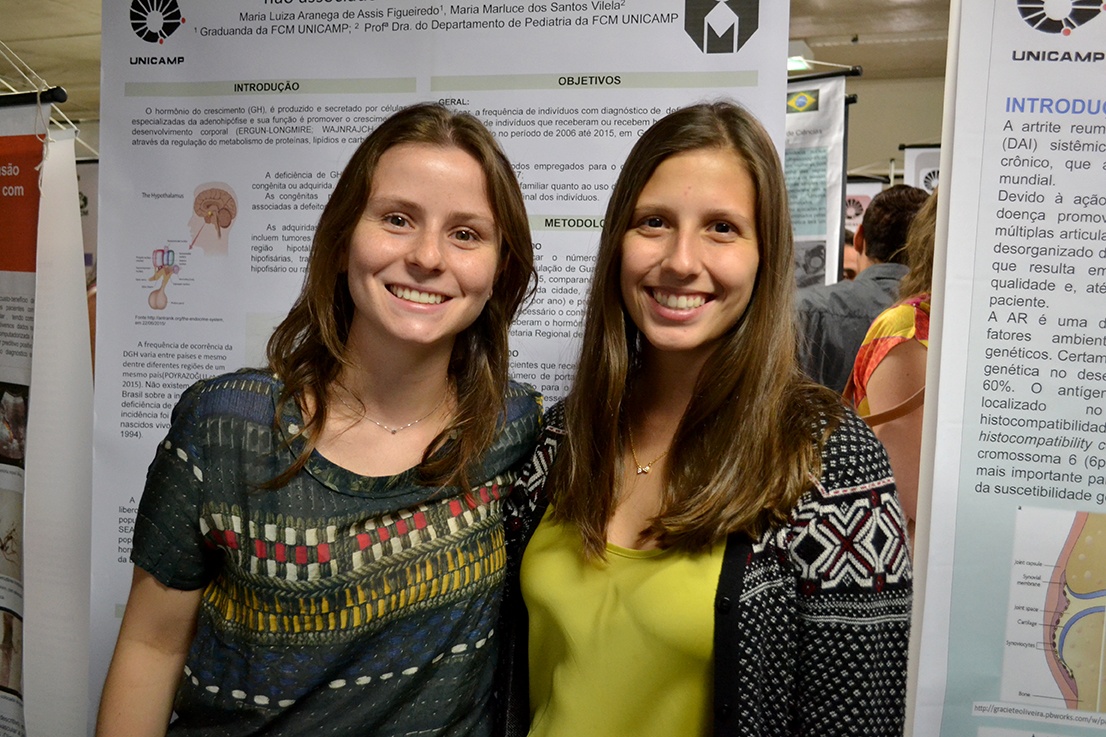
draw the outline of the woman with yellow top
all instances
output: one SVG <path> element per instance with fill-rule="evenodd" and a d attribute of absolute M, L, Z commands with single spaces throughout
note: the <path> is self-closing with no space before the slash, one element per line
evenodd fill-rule
<path fill-rule="evenodd" d="M 890 735 L 902 733 L 911 584 L 903 517 L 885 453 L 866 426 L 830 392 L 805 380 L 797 366 L 792 318 L 792 240 L 783 175 L 773 142 L 752 115 L 730 102 L 679 109 L 653 125 L 633 148 L 613 189 L 588 302 L 583 348 L 575 383 L 564 402 L 551 409 L 531 468 L 510 500 L 507 530 L 514 562 L 508 590 L 500 694 L 505 734 L 541 737 L 568 735 Z"/>
<path fill-rule="evenodd" d="M 905 243 L 909 271 L 900 284 L 901 300 L 878 316 L 869 329 L 859 350 L 845 393 L 846 399 L 852 402 L 860 415 L 867 418 L 875 433 L 887 450 L 896 480 L 912 541 L 917 507 L 920 454 L 929 335 L 931 291 L 938 199 L 935 190 L 912 220 Z"/>

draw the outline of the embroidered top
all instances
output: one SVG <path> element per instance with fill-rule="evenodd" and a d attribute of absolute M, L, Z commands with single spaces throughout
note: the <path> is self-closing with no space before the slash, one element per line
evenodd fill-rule
<path fill-rule="evenodd" d="M 540 421 L 539 399 L 529 388 L 510 386 L 502 429 L 475 477 L 485 480 L 469 493 L 420 485 L 414 470 L 384 478 L 360 477 L 314 453 L 305 469 L 279 490 L 257 488 L 289 465 L 304 441 L 289 439 L 304 423 L 298 408 L 289 403 L 274 431 L 275 401 L 283 385 L 271 375 L 245 371 L 198 383 L 186 392 L 174 411 L 172 425 L 151 466 L 137 518 L 132 560 L 167 586 L 184 590 L 204 588 L 197 629 L 175 705 L 179 717 L 170 732 L 203 735 L 486 735 L 492 720 L 489 702 L 495 656 L 495 628 L 505 561 L 500 500 L 530 452 Z"/>

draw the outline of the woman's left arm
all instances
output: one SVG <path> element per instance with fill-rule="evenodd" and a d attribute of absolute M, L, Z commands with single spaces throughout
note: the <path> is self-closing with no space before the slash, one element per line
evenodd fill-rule
<path fill-rule="evenodd" d="M 798 734 L 808 737 L 888 737 L 902 733 L 905 715 L 906 675 L 912 593 L 912 581 L 904 518 L 885 453 L 866 426 L 851 414 L 827 444 L 821 485 L 798 506 L 790 549 L 799 573 L 797 596 L 797 692 L 795 702 Z"/>
<path fill-rule="evenodd" d="M 874 415 L 894 408 L 907 401 L 919 390 L 925 387 L 926 375 L 927 347 L 917 340 L 909 340 L 893 347 L 871 373 L 867 386 L 867 393 L 869 412 Z M 899 498 L 907 518 L 908 528 L 912 540 L 917 509 L 923 407 L 918 407 L 907 414 L 877 425 L 873 431 L 886 448 L 893 470 Z"/>

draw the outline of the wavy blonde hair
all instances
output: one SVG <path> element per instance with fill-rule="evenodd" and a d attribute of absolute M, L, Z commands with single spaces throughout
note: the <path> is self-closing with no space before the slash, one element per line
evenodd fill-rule
<path fill-rule="evenodd" d="M 905 244 L 906 260 L 909 270 L 900 283 L 899 290 L 900 300 L 917 295 L 931 292 L 938 202 L 937 188 L 932 193 L 916 214 L 907 232 Z"/>

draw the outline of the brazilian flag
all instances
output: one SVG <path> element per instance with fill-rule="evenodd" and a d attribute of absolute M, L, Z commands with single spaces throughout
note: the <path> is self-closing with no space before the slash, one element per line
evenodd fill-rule
<path fill-rule="evenodd" d="M 812 112 L 818 110 L 819 96 L 819 89 L 791 92 L 787 98 L 787 113 L 795 113 Z"/>

